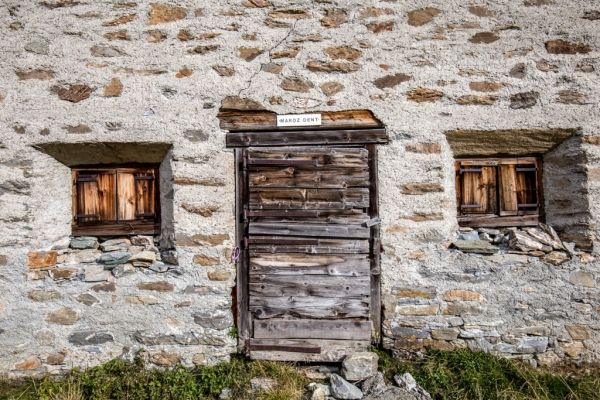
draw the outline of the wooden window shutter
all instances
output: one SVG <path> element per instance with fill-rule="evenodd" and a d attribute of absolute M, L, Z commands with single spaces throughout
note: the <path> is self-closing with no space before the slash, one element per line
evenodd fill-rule
<path fill-rule="evenodd" d="M 157 185 L 156 172 L 154 169 L 141 169 L 123 168 L 118 170 L 117 186 L 118 190 L 118 217 L 119 221 L 145 220 L 153 220 L 157 219 L 156 206 L 156 183 Z"/>
<path fill-rule="evenodd" d="M 116 196 L 116 175 L 114 170 L 82 170 L 74 172 L 74 217 L 75 223 L 79 224 L 93 222 L 101 222 L 116 221 L 117 217 Z"/>
<path fill-rule="evenodd" d="M 497 192 L 496 175 L 497 167 L 492 163 L 488 162 L 466 161 L 460 161 L 457 170 L 460 191 L 459 206 L 461 214 L 493 214 L 497 213 Z"/>
<path fill-rule="evenodd" d="M 541 202 L 538 183 L 540 174 L 537 160 L 530 158 L 525 159 L 503 160 L 500 166 L 500 201 L 501 205 L 500 212 L 500 216 L 517 215 L 539 215 L 540 211 Z"/>

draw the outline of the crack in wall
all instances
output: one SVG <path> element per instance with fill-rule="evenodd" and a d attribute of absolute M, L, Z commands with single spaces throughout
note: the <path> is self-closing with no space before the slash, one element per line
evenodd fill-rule
<path fill-rule="evenodd" d="M 299 20 L 295 20 L 287 34 L 278 42 L 268 50 L 269 58 L 268 63 L 272 63 L 272 52 L 276 49 L 282 44 L 287 41 L 287 40 L 293 32 L 298 21 Z M 244 88 L 240 89 L 237 95 L 239 97 L 241 97 L 242 93 L 247 90 L 251 87 L 254 79 L 262 70 L 262 64 L 260 64 L 258 70 L 252 75 L 248 81 L 248 85 Z"/>

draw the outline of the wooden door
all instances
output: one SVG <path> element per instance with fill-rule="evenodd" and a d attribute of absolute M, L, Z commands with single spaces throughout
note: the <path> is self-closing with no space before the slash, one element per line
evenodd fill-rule
<path fill-rule="evenodd" d="M 236 150 L 238 166 L 240 170 L 238 185 L 238 204 L 241 208 L 238 224 L 238 232 L 243 254 L 243 267 L 238 270 L 238 299 L 241 306 L 239 324 L 241 339 L 251 358 L 260 359 L 310 361 L 340 361 L 346 353 L 366 350 L 371 343 L 379 341 L 380 309 L 379 286 L 379 233 L 376 185 L 376 145 L 361 146 L 277 147 L 252 147 Z"/>

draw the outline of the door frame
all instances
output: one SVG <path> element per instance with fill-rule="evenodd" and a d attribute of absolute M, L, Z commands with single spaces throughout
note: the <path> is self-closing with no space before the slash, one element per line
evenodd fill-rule
<path fill-rule="evenodd" d="M 227 148 L 234 148 L 235 176 L 235 246 L 239 248 L 239 256 L 236 263 L 236 285 L 233 291 L 233 307 L 238 333 L 238 352 L 247 352 L 247 345 L 252 335 L 252 316 L 249 310 L 249 250 L 243 243 L 249 226 L 244 219 L 244 205 L 248 198 L 248 173 L 244 162 L 245 152 L 250 147 L 309 146 L 330 145 L 359 146 L 368 149 L 370 203 L 369 207 L 370 223 L 370 295 L 370 318 L 373 324 L 372 344 L 378 345 L 381 340 L 381 300 L 380 255 L 381 249 L 378 198 L 378 169 L 377 144 L 388 144 L 388 138 L 382 123 L 374 117 L 369 110 L 323 113 L 323 125 L 318 127 L 284 129 L 276 127 L 276 114 L 271 112 L 226 111 L 219 114 L 222 129 L 230 130 L 227 136 Z"/>

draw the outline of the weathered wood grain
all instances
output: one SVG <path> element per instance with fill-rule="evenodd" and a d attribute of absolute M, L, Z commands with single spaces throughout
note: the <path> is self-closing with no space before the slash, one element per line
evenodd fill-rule
<path fill-rule="evenodd" d="M 318 223 L 294 222 L 250 222 L 249 227 L 249 235 L 256 235 L 298 236 L 325 237 L 368 239 L 370 235 L 370 230 L 366 226 L 358 225 L 349 225 Z"/>
<path fill-rule="evenodd" d="M 314 168 L 292 167 L 283 168 L 279 167 L 269 167 L 253 166 L 249 168 L 249 187 L 272 187 L 295 188 L 337 188 L 364 187 L 369 185 L 368 178 L 368 170 L 363 168 Z"/>
<path fill-rule="evenodd" d="M 269 216 L 265 217 L 249 217 L 249 222 L 295 222 L 329 224 L 348 224 L 361 225 L 366 226 L 370 216 L 361 209 L 343 210 L 303 210 L 299 212 L 314 213 L 315 217 L 303 217 L 289 216 L 295 210 L 281 210 L 280 217 L 273 217 Z M 267 212 L 277 212 L 280 210 L 263 210 Z"/>
<path fill-rule="evenodd" d="M 300 347 L 312 347 L 317 346 L 321 348 L 320 354 L 308 353 L 265 351 L 249 351 L 249 358 L 256 360 L 293 361 L 316 362 L 341 362 L 346 355 L 357 352 L 367 351 L 372 342 L 365 340 L 326 340 L 304 339 L 251 339 L 249 343 L 257 345 L 274 345 Z"/>
<path fill-rule="evenodd" d="M 375 224 L 370 227 L 371 240 L 370 263 L 371 274 L 370 287 L 370 294 L 371 298 L 370 307 L 370 318 L 373 324 L 373 342 L 377 345 L 381 340 L 381 284 L 380 261 L 381 246 L 380 231 L 380 224 Z M 369 213 L 372 219 L 379 220 L 378 189 L 378 148 L 374 145 L 368 145 L 369 157 L 370 202 Z"/>
<path fill-rule="evenodd" d="M 248 288 L 249 276 L 248 272 L 249 260 L 249 255 L 248 250 L 243 244 L 246 233 L 246 222 L 243 216 L 243 209 L 248 200 L 247 179 L 246 173 L 243 164 L 245 150 L 239 149 L 235 149 L 235 172 L 236 184 L 235 188 L 236 240 L 236 245 L 240 250 L 239 256 L 236 263 L 236 287 L 233 292 L 235 297 L 232 302 L 235 306 L 233 311 L 236 318 L 238 333 L 238 349 L 243 350 L 247 340 L 249 340 L 252 334 L 251 329 L 251 314 L 249 311 L 249 297 Z"/>
<path fill-rule="evenodd" d="M 370 276 L 349 277 L 345 276 L 324 276 L 306 275 L 298 276 L 276 275 L 265 275 L 251 274 L 250 279 L 249 291 L 251 297 L 262 298 L 266 296 L 272 297 L 283 296 L 298 296 L 307 297 L 312 296 L 332 298 L 362 298 L 370 295 Z"/>
<path fill-rule="evenodd" d="M 250 132 L 228 133 L 226 137 L 226 146 L 230 148 L 233 147 L 251 147 L 276 146 L 280 145 L 284 146 L 323 145 L 345 145 L 368 144 L 384 144 L 388 142 L 387 134 L 384 129 L 351 129 L 347 130 L 338 130 L 288 131 L 282 130 L 271 132 Z"/>
<path fill-rule="evenodd" d="M 324 147 L 320 148 L 316 147 L 281 147 L 277 148 L 254 148 L 249 150 L 249 157 L 254 160 L 279 160 L 283 161 L 300 160 L 315 160 L 318 166 L 339 167 L 367 168 L 368 152 L 363 148 L 330 148 Z"/>
<path fill-rule="evenodd" d="M 247 130 L 256 130 L 262 131 L 273 130 L 281 130 L 286 128 L 277 127 L 276 113 L 265 111 L 221 111 L 217 116 L 220 120 L 220 129 L 232 131 Z M 321 113 L 322 126 L 317 127 L 311 126 L 310 129 L 336 129 L 359 128 L 373 128 L 382 127 L 383 125 L 369 110 L 353 110 L 351 111 L 325 112 Z M 287 128 L 297 130 L 297 127 Z"/>
<path fill-rule="evenodd" d="M 280 245 L 258 244 L 250 244 L 249 248 L 251 253 L 298 253 L 321 254 L 337 254 L 341 253 L 356 254 L 369 253 L 369 244 L 367 240 L 348 240 L 338 239 L 320 238 L 318 245 Z M 307 238 L 283 236 L 279 237 L 267 236 L 252 236 L 257 239 L 263 238 L 270 239 L 296 239 L 301 240 Z"/>
<path fill-rule="evenodd" d="M 482 216 L 459 216 L 457 219 L 460 226 L 477 227 L 500 227 L 523 226 L 536 226 L 540 222 L 544 222 L 543 218 L 538 215 L 510 216 L 502 217 L 495 215 L 484 215 Z"/>
<path fill-rule="evenodd" d="M 283 275 L 318 275 L 341 276 L 369 276 L 369 260 L 368 256 L 359 254 L 341 254 L 319 255 L 296 253 L 279 253 L 275 254 L 257 253 L 250 260 L 250 274 Z"/>
<path fill-rule="evenodd" d="M 256 318 L 261 319 L 278 317 L 289 315 L 304 318 L 356 318 L 361 317 L 368 318 L 369 314 L 370 298 L 366 296 L 360 299 L 350 298 L 327 298 L 314 296 L 308 297 L 264 297 L 250 296 L 250 310 Z"/>
<path fill-rule="evenodd" d="M 161 233 L 161 223 L 145 222 L 131 221 L 133 222 L 111 223 L 94 224 L 90 223 L 83 225 L 72 224 L 72 234 L 80 236 L 104 236 L 137 235 L 153 235 Z"/>
<path fill-rule="evenodd" d="M 313 339 L 354 340 L 371 340 L 372 322 L 368 321 L 321 320 L 255 320 L 254 325 L 254 337 L 257 339 Z"/>
<path fill-rule="evenodd" d="M 262 188 L 254 187 L 250 189 L 250 199 L 249 205 L 251 209 L 304 209 L 341 210 L 355 208 L 365 208 L 369 206 L 369 190 L 365 188 L 339 189 L 280 188 Z"/>

